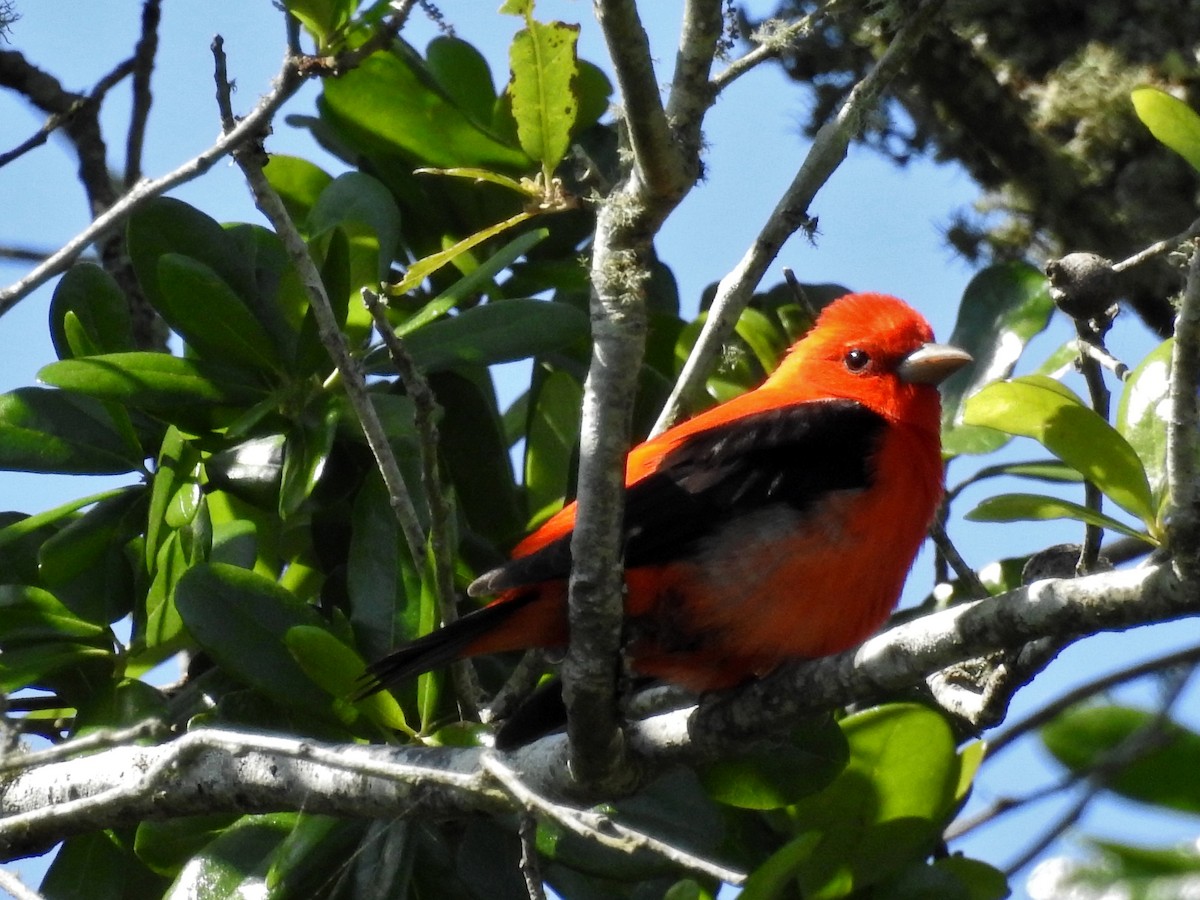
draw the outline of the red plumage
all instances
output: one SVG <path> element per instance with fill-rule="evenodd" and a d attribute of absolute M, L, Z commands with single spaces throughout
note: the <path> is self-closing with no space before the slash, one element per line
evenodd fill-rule
<path fill-rule="evenodd" d="M 961 350 L 934 344 L 927 321 L 899 299 L 879 294 L 853 294 L 832 302 L 764 384 L 634 447 L 627 460 L 625 534 L 627 653 L 634 671 L 700 691 L 727 687 L 767 672 L 787 659 L 822 657 L 852 647 L 878 629 L 893 608 L 943 493 L 938 382 L 971 360 Z M 572 502 L 519 544 L 509 562 L 472 583 L 471 595 L 498 593 L 495 602 L 371 665 L 372 691 L 459 658 L 522 648 L 562 646 L 567 642 L 566 587 L 576 506 Z"/>

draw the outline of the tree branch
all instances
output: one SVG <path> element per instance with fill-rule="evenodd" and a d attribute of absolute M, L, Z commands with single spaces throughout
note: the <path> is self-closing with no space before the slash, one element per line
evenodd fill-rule
<path fill-rule="evenodd" d="M 1200 576 L 1200 490 L 1195 463 L 1197 448 L 1196 430 L 1200 425 L 1200 411 L 1197 406 L 1196 387 L 1200 382 L 1200 245 L 1193 241 L 1191 261 L 1182 301 L 1176 321 L 1170 386 L 1167 459 L 1171 517 L 1169 543 L 1174 563 L 1181 577 L 1193 582 Z"/>
<path fill-rule="evenodd" d="M 490 786 L 481 748 L 324 745 L 296 739 L 200 730 L 158 747 L 120 746 L 87 756 L 30 767 L 0 781 L 0 858 L 36 852 L 70 835 L 140 819 L 235 811 L 245 813 L 295 809 L 352 817 L 513 812 L 513 797 Z M 789 667 L 742 688 L 709 696 L 701 704 L 630 723 L 627 746 L 635 765 L 627 793 L 671 767 L 745 750 L 745 741 L 788 726 L 807 714 L 840 706 L 872 703 L 917 686 L 948 665 L 1048 637 L 1064 643 L 1089 634 L 1200 614 L 1200 597 L 1184 588 L 1169 566 L 1161 565 L 1067 580 L 1044 581 L 1002 596 L 966 604 L 900 625 L 839 656 Z M 568 747 L 563 735 L 553 735 L 501 758 L 530 791 L 556 802 L 613 799 L 613 793 L 583 786 L 567 772 Z"/>
<path fill-rule="evenodd" d="M 798 230 L 810 222 L 808 211 L 814 197 L 844 159 L 850 142 L 860 129 L 864 118 L 905 60 L 912 56 L 943 0 L 926 0 L 900 30 L 871 72 L 854 87 L 838 114 L 820 129 L 800 169 L 752 244 L 732 271 L 721 280 L 701 333 L 651 433 L 660 433 L 679 419 L 687 402 L 700 388 L 756 287 L 786 241 Z"/>

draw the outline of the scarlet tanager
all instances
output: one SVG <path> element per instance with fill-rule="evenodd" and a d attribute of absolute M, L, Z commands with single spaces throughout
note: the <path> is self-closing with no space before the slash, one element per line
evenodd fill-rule
<path fill-rule="evenodd" d="M 929 322 L 902 301 L 881 294 L 851 294 L 832 302 L 762 386 L 687 420 L 633 448 L 627 457 L 624 524 L 626 650 L 633 672 L 701 692 L 728 687 L 768 672 L 786 660 L 827 656 L 854 646 L 877 630 L 893 608 L 943 493 L 938 383 L 972 359 L 958 348 L 935 344 Z M 499 595 L 493 602 L 371 664 L 365 694 L 458 659 L 516 649 L 565 646 L 568 639 L 567 591 L 576 505 L 572 502 L 516 546 L 510 561 L 470 584 L 469 595 Z"/>

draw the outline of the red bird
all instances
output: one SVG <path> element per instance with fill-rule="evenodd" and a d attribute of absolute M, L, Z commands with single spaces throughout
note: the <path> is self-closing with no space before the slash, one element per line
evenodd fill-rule
<path fill-rule="evenodd" d="M 853 647 L 878 629 L 894 606 L 943 493 L 938 383 L 972 359 L 958 348 L 932 343 L 932 329 L 923 317 L 896 297 L 853 293 L 831 303 L 763 385 L 635 446 L 627 458 L 624 528 L 625 606 L 628 657 L 635 672 L 701 691 L 724 688 L 766 673 L 785 660 L 826 656 Z M 469 595 L 500 594 L 494 602 L 398 650 L 369 667 L 367 693 L 464 657 L 526 648 L 565 646 L 568 638 L 567 590 L 576 507 L 572 502 L 517 546 L 510 561 L 471 583 Z"/>

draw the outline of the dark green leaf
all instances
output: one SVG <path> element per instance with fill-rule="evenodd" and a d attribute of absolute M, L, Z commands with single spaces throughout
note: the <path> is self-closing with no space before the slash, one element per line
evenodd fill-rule
<path fill-rule="evenodd" d="M 412 51 L 406 47 L 394 53 L 375 53 L 342 77 L 324 81 L 323 112 L 356 131 L 366 133 L 383 148 L 414 157 L 427 165 L 439 167 L 472 166 L 525 170 L 531 165 L 527 154 L 500 141 L 478 125 L 436 86 Z"/>
<path fill-rule="evenodd" d="M 163 900 L 183 900 L 187 898 L 220 898 L 254 896 L 266 896 L 266 877 L 275 853 L 295 825 L 298 813 L 280 813 L 267 815 L 245 816 L 224 830 L 192 858 L 173 883 Z"/>
<path fill-rule="evenodd" d="M 39 371 L 37 379 L 51 386 L 100 399 L 118 402 L 168 417 L 171 411 L 181 406 L 204 406 L 245 404 L 256 402 L 265 396 L 265 391 L 247 383 L 245 376 L 205 360 L 184 358 L 153 352 L 128 352 L 65 360 L 48 365 Z"/>
<path fill-rule="evenodd" d="M 451 36 L 443 35 L 433 39 L 426 49 L 426 59 L 430 72 L 449 99 L 478 125 L 486 127 L 490 124 L 496 100 L 496 93 L 487 61 L 477 49 L 467 42 Z"/>
<path fill-rule="evenodd" d="M 777 809 L 791 804 L 826 787 L 844 769 L 849 757 L 849 748 L 842 729 L 831 718 L 796 733 L 787 744 L 761 749 L 746 755 L 726 758 L 704 768 L 700 773 L 701 780 L 708 794 L 718 802 L 745 809 Z"/>
<path fill-rule="evenodd" d="M 266 876 L 266 885 L 271 897 L 298 898 L 326 896 L 332 871 L 342 873 L 347 861 L 356 857 L 361 850 L 358 846 L 369 826 L 363 821 L 349 821 L 328 816 L 301 814 L 297 818 L 296 824 L 275 852 Z M 402 894 L 379 893 L 378 897 L 403 896 Z M 360 892 L 360 897 L 368 892 Z"/>
<path fill-rule="evenodd" d="M 237 814 L 216 814 L 159 820 L 144 820 L 138 825 L 134 845 L 137 856 L 150 869 L 166 877 L 175 878 L 191 858 L 240 818 Z"/>
<path fill-rule="evenodd" d="M 340 413 L 338 406 L 330 402 L 322 415 L 307 415 L 290 429 L 285 445 L 279 499 L 279 510 L 281 518 L 286 520 L 297 513 L 311 495 L 323 473 L 332 448 Z"/>
<path fill-rule="evenodd" d="M 585 313 L 564 304 L 525 299 L 515 299 L 476 307 L 451 318 L 434 322 L 407 335 L 406 344 L 418 366 L 427 373 L 445 370 L 465 363 L 487 365 L 518 360 L 559 349 L 587 336 L 589 331 L 588 317 Z M 368 357 L 368 365 L 373 372 L 388 371 L 385 354 L 377 351 Z"/>
<path fill-rule="evenodd" d="M 508 547 L 524 533 L 526 518 L 519 501 L 490 379 L 486 371 L 468 370 L 469 375 L 457 372 L 440 372 L 429 379 L 444 414 L 439 430 L 443 458 L 447 466 L 459 505 L 470 528 L 500 547 Z"/>
<path fill-rule="evenodd" d="M 284 636 L 290 628 L 300 625 L 323 627 L 321 619 L 313 609 L 273 581 L 251 571 L 220 563 L 192 566 L 179 581 L 175 590 L 175 604 L 189 632 L 225 671 L 281 703 L 315 713 L 331 709 L 331 700 L 302 671 L 284 645 Z"/>
<path fill-rule="evenodd" d="M 987 522 L 1042 521 L 1061 519 L 1070 519 L 1092 524 L 1153 543 L 1146 535 L 1113 518 L 1076 503 L 1048 496 L 1022 493 L 1011 493 L 987 498 L 965 515 L 966 520 Z"/>
<path fill-rule="evenodd" d="M 70 640 L 103 648 L 111 647 L 112 638 L 108 629 L 80 618 L 73 613 L 48 591 L 35 587 L 20 585 L 0 585 L 0 646 L 7 660 L 7 653 L 19 647 L 46 642 Z"/>
<path fill-rule="evenodd" d="M 89 345 L 88 351 L 104 353 L 126 351 L 134 348 L 128 302 L 114 279 L 103 269 L 93 264 L 78 264 L 70 269 L 62 278 L 55 289 L 50 308 L 50 332 L 57 356 L 61 359 L 84 355 L 84 348 L 71 345 L 64 319 L 70 312 Z"/>
<path fill-rule="evenodd" d="M 39 549 L 39 571 L 43 585 L 59 589 L 60 598 L 77 614 L 89 621 L 107 625 L 130 613 L 134 588 L 134 578 L 126 546 L 140 534 L 144 526 L 148 493 L 144 486 L 138 485 L 126 489 L 122 494 L 97 503 L 93 508 L 45 541 Z M 81 581 L 74 591 L 70 589 L 72 581 Z"/>
<path fill-rule="evenodd" d="M 141 453 L 131 447 L 107 408 L 100 402 L 63 391 L 35 388 L 21 388 L 0 396 L 0 469 L 46 473 L 73 474 L 121 474 L 138 470 L 142 465 Z"/>
<path fill-rule="evenodd" d="M 198 353 L 211 361 L 243 366 L 252 371 L 278 372 L 283 366 L 274 342 L 236 291 L 209 266 L 183 254 L 167 253 L 158 259 L 158 279 L 162 292 L 158 304 L 159 311 L 168 324 Z"/>
<path fill-rule="evenodd" d="M 138 679 L 125 678 L 96 691 L 86 704 L 81 705 L 76 715 L 72 738 L 99 730 L 127 727 L 153 719 L 165 720 L 168 714 L 166 696 L 156 688 Z"/>
<path fill-rule="evenodd" d="M 238 252 L 238 242 L 215 220 L 184 202 L 169 197 L 159 197 L 148 201 L 131 217 L 128 228 L 128 245 L 131 259 L 140 284 L 152 305 L 162 313 L 166 289 L 160 282 L 159 261 L 168 253 L 182 254 L 205 266 L 247 303 L 258 292 L 251 262 Z M 182 298 L 176 298 L 174 304 L 186 303 Z"/>
<path fill-rule="evenodd" d="M 949 378 L 941 388 L 943 399 L 943 451 L 949 455 L 990 452 L 1009 440 L 994 431 L 977 429 L 963 423 L 963 402 L 988 382 L 1009 376 L 1028 342 L 1045 328 L 1054 309 L 1043 274 L 1026 263 L 1004 263 L 984 269 L 973 278 L 966 290 L 959 308 L 959 318 L 948 342 L 973 354 L 974 362 Z"/>
<path fill-rule="evenodd" d="M 142 900 L 163 895 L 167 881 L 149 870 L 136 856 L 126 841 L 121 838 L 121 832 L 95 831 L 68 838 L 58 850 L 40 886 L 40 893 L 48 898 L 86 898 L 90 900 Z"/>
<path fill-rule="evenodd" d="M 339 176 L 322 191 L 308 217 L 307 230 L 314 237 L 336 228 L 342 228 L 357 246 L 367 241 L 374 257 L 374 266 L 365 283 L 360 277 L 353 279 L 358 285 L 382 279 L 396 255 L 401 230 L 400 213 L 390 192 L 379 180 L 360 172 L 351 172 Z M 374 237 L 370 240 L 353 225 L 365 226 Z"/>
<path fill-rule="evenodd" d="M 1148 737 L 1155 728 L 1156 738 L 1146 741 L 1145 752 L 1119 767 L 1105 782 L 1108 788 L 1130 799 L 1188 813 L 1200 813 L 1200 781 L 1195 777 L 1200 768 L 1200 735 L 1169 719 L 1159 723 L 1154 713 L 1121 706 L 1096 706 L 1070 709 L 1041 730 L 1042 741 L 1056 759 L 1074 773 L 1086 775 L 1112 755 L 1124 742 Z"/>
<path fill-rule="evenodd" d="M 566 497 L 572 479 L 574 458 L 578 442 L 583 390 L 580 384 L 570 375 L 562 371 L 553 371 L 542 379 L 537 391 L 528 428 L 525 459 L 525 481 L 527 502 L 532 519 L 539 520 L 558 510 Z"/>
<path fill-rule="evenodd" d="M 286 208 L 294 222 L 304 222 L 320 194 L 333 180 L 332 176 L 310 161 L 297 157 L 272 153 L 264 170 L 268 181 L 284 202 Z"/>
<path fill-rule="evenodd" d="M 263 508 L 277 508 L 277 496 L 281 483 L 286 437 L 279 433 L 251 439 L 219 451 L 204 461 L 205 472 L 213 486 Z"/>

